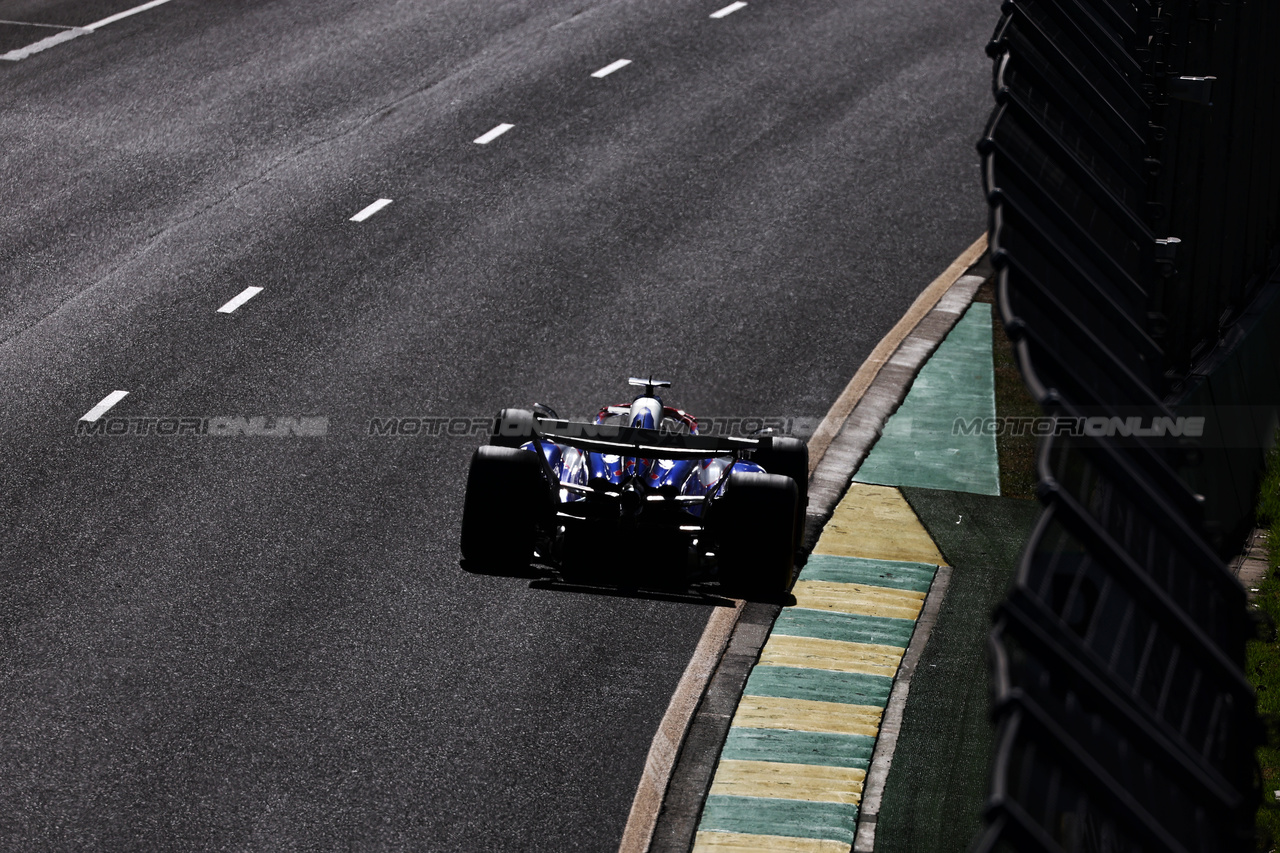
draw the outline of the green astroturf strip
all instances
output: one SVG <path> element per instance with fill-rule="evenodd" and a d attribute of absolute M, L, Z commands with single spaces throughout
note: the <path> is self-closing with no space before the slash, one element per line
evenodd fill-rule
<path fill-rule="evenodd" d="M 699 831 L 715 831 L 836 840 L 852 844 L 855 833 L 858 809 L 857 805 L 765 798 L 710 795 L 706 801 L 699 827 Z"/>
<path fill-rule="evenodd" d="M 806 732 L 784 730 L 731 727 L 721 754 L 721 759 L 764 761 L 868 769 L 876 738 L 862 735 Z"/>
<path fill-rule="evenodd" d="M 880 707 L 886 707 L 894 679 L 884 676 L 803 668 L 757 665 L 753 669 L 744 688 L 744 695 L 775 698 L 808 700 Z"/>
<path fill-rule="evenodd" d="M 863 584 L 922 592 L 928 592 L 936 571 L 936 565 L 890 561 L 822 554 L 812 554 L 798 578 L 808 580 Z"/>
<path fill-rule="evenodd" d="M 915 625 L 914 620 L 790 607 L 782 610 L 773 628 L 773 634 L 895 646 L 904 648 L 909 644 Z"/>
<path fill-rule="evenodd" d="M 958 418 L 967 423 L 995 418 L 991 305 L 974 302 L 920 371 L 901 406 L 885 424 L 884 432 L 852 479 L 859 482 L 897 486 L 913 486 L 992 495 L 999 495 L 998 461 L 995 434 L 985 435 L 979 429 L 968 435 L 954 428 Z"/>
<path fill-rule="evenodd" d="M 981 817 L 988 793 L 995 738 L 989 722 L 990 670 L 985 647 L 991 627 L 990 613 L 1007 592 L 1026 541 L 1041 511 L 1034 501 L 904 487 L 904 496 L 953 569 L 934 627 L 916 667 L 878 817 L 875 849 L 879 853 L 948 853 L 965 849 L 982 828 Z"/>

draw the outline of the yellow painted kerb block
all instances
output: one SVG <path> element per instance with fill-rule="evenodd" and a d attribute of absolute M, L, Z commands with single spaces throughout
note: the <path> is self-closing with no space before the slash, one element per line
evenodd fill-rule
<path fill-rule="evenodd" d="M 878 732 L 883 710 L 878 707 L 820 701 L 769 697 L 743 696 L 732 722 L 734 727 L 860 735 L 875 737 Z"/>
<path fill-rule="evenodd" d="M 757 797 L 857 805 L 860 801 L 865 775 L 865 770 L 857 768 L 746 760 L 721 760 L 709 793 L 713 795 Z"/>
<path fill-rule="evenodd" d="M 852 482 L 847 492 L 835 509 L 815 548 L 813 553 L 939 565 L 946 565 L 943 557 L 897 488 Z"/>
<path fill-rule="evenodd" d="M 693 853 L 849 853 L 849 843 L 828 839 L 818 839 L 710 831 L 699 831 L 696 835 Z"/>
<path fill-rule="evenodd" d="M 895 646 L 861 643 L 777 634 L 772 634 L 762 650 L 758 664 L 765 665 L 815 669 L 883 676 L 891 678 L 895 676 L 905 650 Z"/>
<path fill-rule="evenodd" d="M 916 620 L 923 605 L 926 596 L 924 592 L 886 588 L 860 584 L 810 580 L 798 580 L 792 589 L 798 607 L 844 613 Z"/>

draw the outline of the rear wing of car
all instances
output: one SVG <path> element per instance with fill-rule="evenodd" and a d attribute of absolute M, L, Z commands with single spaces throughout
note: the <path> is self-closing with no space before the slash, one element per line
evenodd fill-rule
<path fill-rule="evenodd" d="M 703 436 L 654 429 L 543 418 L 534 419 L 515 415 L 507 416 L 505 411 L 495 421 L 495 435 L 524 441 L 547 440 L 593 452 L 654 459 L 697 459 L 738 454 L 770 447 L 772 437 Z"/>

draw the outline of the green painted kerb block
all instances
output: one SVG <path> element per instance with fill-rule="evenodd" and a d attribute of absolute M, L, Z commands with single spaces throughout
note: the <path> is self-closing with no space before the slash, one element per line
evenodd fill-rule
<path fill-rule="evenodd" d="M 775 622 L 772 634 L 851 642 L 895 646 L 904 648 L 909 644 L 916 622 L 910 619 L 856 614 L 792 607 L 782 611 Z"/>
<path fill-rule="evenodd" d="M 744 695 L 751 696 L 831 702 L 866 706 L 885 707 L 892 688 L 893 679 L 885 676 L 804 668 L 758 665 L 752 671 L 744 689 Z"/>
<path fill-rule="evenodd" d="M 707 798 L 698 831 L 715 831 L 836 840 L 851 844 L 854 840 L 858 810 L 858 805 L 766 798 L 712 795 Z"/>
<path fill-rule="evenodd" d="M 798 578 L 803 580 L 861 584 L 928 593 L 937 567 L 929 564 L 912 563 L 823 554 L 812 554 Z"/>
<path fill-rule="evenodd" d="M 862 735 L 806 732 L 786 730 L 732 727 L 729 732 L 721 754 L 721 759 L 763 761 L 868 769 L 876 738 Z"/>

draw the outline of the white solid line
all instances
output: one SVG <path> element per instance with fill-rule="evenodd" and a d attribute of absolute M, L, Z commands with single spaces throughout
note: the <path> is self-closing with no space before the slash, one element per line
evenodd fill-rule
<path fill-rule="evenodd" d="M 61 29 L 77 29 L 77 27 L 67 25 L 63 25 L 5 20 L 0 20 L 0 25 L 28 26 Z"/>
<path fill-rule="evenodd" d="M 630 64 L 632 60 L 620 59 L 603 68 L 591 74 L 592 78 L 602 78 Z"/>
<path fill-rule="evenodd" d="M 223 313 L 231 313 L 262 291 L 263 287 L 254 286 L 250 286 L 245 288 L 242 292 L 219 308 L 216 312 Z"/>
<path fill-rule="evenodd" d="M 722 18 L 745 7 L 748 4 L 745 2 L 735 2 L 715 12 L 710 15 L 711 18 Z"/>
<path fill-rule="evenodd" d="M 380 198 L 350 218 L 349 221 L 358 222 L 362 222 L 383 208 L 392 203 L 392 199 Z"/>
<path fill-rule="evenodd" d="M 82 28 L 61 29 L 57 34 L 45 38 L 26 46 L 0 55 L 0 60 L 13 61 L 20 61 L 32 55 L 88 33 L 89 30 Z"/>
<path fill-rule="evenodd" d="M 62 32 L 22 48 L 16 49 L 0 55 L 0 60 L 19 61 L 37 53 L 125 18 L 171 1 L 169 0 L 151 0 L 151 1 L 85 26 L 64 28 Z"/>
<path fill-rule="evenodd" d="M 139 13 L 164 4 L 171 0 L 150 0 L 152 1 L 110 16 L 92 24 L 87 25 L 84 29 L 92 31 L 120 20 Z"/>
<path fill-rule="evenodd" d="M 473 141 L 477 144 L 487 144 L 508 131 L 515 126 L 511 124 L 504 123 L 497 126 Z"/>
<path fill-rule="evenodd" d="M 93 422 L 99 419 L 109 410 L 121 400 L 128 395 L 129 391 L 115 390 L 107 396 L 87 413 L 79 419 L 82 421 Z"/>

